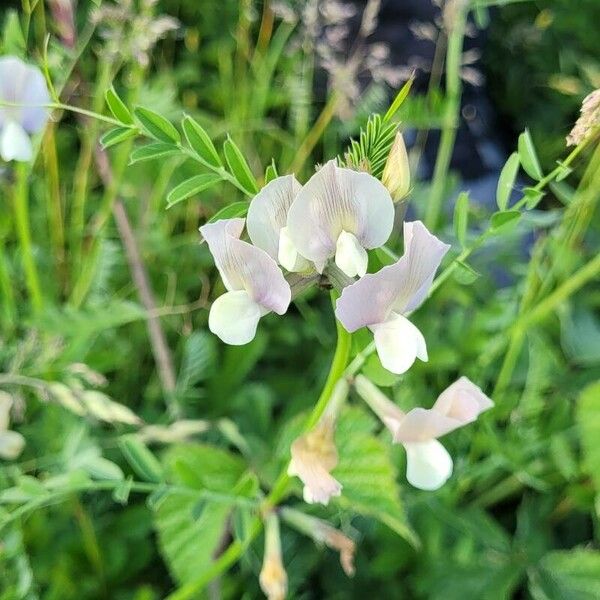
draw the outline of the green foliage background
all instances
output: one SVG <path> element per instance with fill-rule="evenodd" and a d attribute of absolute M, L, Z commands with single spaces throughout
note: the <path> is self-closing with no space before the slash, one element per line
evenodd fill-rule
<path fill-rule="evenodd" d="M 599 503 L 600 483 L 600 296 L 596 279 L 551 302 L 547 301 L 598 255 L 598 149 L 574 164 L 575 173 L 512 226 L 501 228 L 452 272 L 414 319 L 428 341 L 429 357 L 400 379 L 387 374 L 375 358 L 368 361 L 364 372 L 405 408 L 431 405 L 441 390 L 464 373 L 493 396 L 497 407 L 476 424 L 443 440 L 455 459 L 455 474 L 436 494 L 414 490 L 404 483 L 404 455 L 354 396 L 335 433 L 341 462 L 335 473 L 344 485 L 344 495 L 329 508 L 301 507 L 298 483 L 290 504 L 331 521 L 358 540 L 355 578 L 345 578 L 335 554 L 289 528 L 283 528 L 283 550 L 292 598 L 475 598 L 593 599 L 600 597 Z M 1 382 L 18 400 L 22 417 L 15 426 L 28 440 L 23 457 L 0 468 L 0 598 L 154 600 L 199 577 L 232 539 L 249 545 L 241 560 L 204 593 L 210 598 L 258 598 L 262 538 L 249 542 L 258 488 L 269 489 L 288 458 L 289 446 L 317 398 L 329 368 L 336 335 L 328 295 L 315 288 L 301 296 L 285 318 L 267 317 L 251 345 L 227 348 L 207 332 L 207 305 L 222 289 L 205 244 L 199 245 L 197 225 L 245 195 L 224 181 L 165 210 L 168 192 L 200 171 L 197 163 L 177 156 L 127 166 L 133 138 L 108 151 L 116 172 L 123 166 L 119 190 L 154 291 L 177 375 L 172 400 L 184 419 L 207 420 L 208 429 L 189 442 L 151 446 L 161 464 L 123 452 L 122 439 L 134 426 L 78 416 L 30 387 Z M 0 345 L 0 372 L 60 383 L 79 392 L 95 387 L 71 366 L 83 363 L 107 379 L 102 391 L 150 424 L 170 421 L 147 333 L 146 320 L 107 201 L 111 199 L 94 164 L 91 149 L 106 127 L 65 113 L 61 125 L 52 128 L 30 182 L 28 202 L 34 258 L 39 270 L 43 306 L 32 306 L 13 213 L 14 173 L 0 171 L 0 235 L 4 280 Z M 129 105 L 140 104 L 176 121 L 191 113 L 220 148 L 228 134 L 237 142 L 259 182 L 272 157 L 282 173 L 289 167 L 329 98 L 313 92 L 313 55 L 292 44 L 293 27 L 282 24 L 258 54 L 252 51 L 259 35 L 261 2 L 165 0 L 155 10 L 179 18 L 182 28 L 156 45 L 146 74 L 136 61 L 125 61 L 115 78 L 105 43 L 97 33 L 76 64 L 69 102 L 104 114 L 104 92 L 112 83 Z M 514 132 L 530 126 L 546 173 L 564 153 L 564 137 L 598 71 L 597 3 L 544 0 L 493 9 L 486 58 L 491 92 Z M 371 112 L 385 112 L 387 89 L 372 84 L 349 119 L 333 116 L 300 167 L 305 178 L 312 163 L 341 154 Z M 447 210 L 436 234 L 453 244 L 453 259 L 488 226 L 490 199 L 471 197 L 468 229 L 460 234 Z M 441 91 L 428 98 L 411 95 L 398 115 L 409 126 L 437 128 L 447 103 Z M 415 182 L 410 207 L 419 219 L 425 214 L 431 182 Z M 62 81 L 61 60 L 72 55 L 51 40 L 49 68 L 55 82 Z M 29 39 L 32 57 L 40 60 L 44 45 L 35 10 Z M 83 32 L 95 3 L 81 1 L 75 18 Z M 69 491 L 52 497 L 38 483 L 55 479 Z M 577 77 L 579 86 L 570 96 L 556 90 L 566 77 Z M 16 504 L 40 501 L 20 519 L 9 518 Z M 56 197 L 64 227 L 62 244 L 56 241 Z M 448 196 L 462 188 L 454 175 L 443 182 Z M 21 43 L 4 34 L 3 54 Z M 366 345 L 360 334 L 353 337 L 353 354 Z M 57 181 L 48 148 L 56 144 Z M 164 478 L 179 490 L 167 494 L 159 482 Z M 372 268 L 380 266 L 382 256 L 372 256 Z"/>

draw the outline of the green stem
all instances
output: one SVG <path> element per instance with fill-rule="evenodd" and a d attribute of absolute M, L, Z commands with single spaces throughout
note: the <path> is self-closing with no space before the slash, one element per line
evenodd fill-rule
<path fill-rule="evenodd" d="M 262 528 L 262 520 L 257 517 L 251 524 L 249 533 L 244 542 L 237 540 L 231 543 L 215 562 L 197 579 L 186 584 L 168 596 L 166 600 L 189 600 L 198 597 L 203 588 L 237 562 L 251 542 L 257 537 Z M 313 410 L 305 424 L 304 430 L 308 431 L 316 424 L 326 409 L 336 384 L 340 378 L 344 376 L 349 358 L 351 343 L 351 336 L 336 320 L 337 340 L 335 352 L 327 378 L 318 400 Z M 290 479 L 287 475 L 287 467 L 283 470 L 263 504 L 263 508 L 267 510 L 275 506 L 285 497 Z M 332 303 L 338 298 L 336 292 L 332 291 Z"/>
<path fill-rule="evenodd" d="M 33 250 L 31 240 L 31 230 L 28 204 L 29 200 L 27 187 L 29 170 L 27 164 L 23 163 L 19 163 L 16 168 L 16 175 L 17 179 L 14 190 L 14 207 L 15 223 L 21 251 L 26 283 L 34 312 L 39 313 L 43 307 L 43 299 L 40 286 L 38 273 L 33 254 Z"/>
<path fill-rule="evenodd" d="M 445 188 L 456 137 L 461 100 L 461 80 L 460 76 L 461 60 L 466 23 L 467 7 L 458 7 L 456 11 L 455 20 L 449 33 L 446 57 L 446 99 L 447 104 L 436 161 L 434 169 L 433 180 L 425 217 L 425 223 L 428 228 L 433 231 L 437 228 L 442 210 Z"/>

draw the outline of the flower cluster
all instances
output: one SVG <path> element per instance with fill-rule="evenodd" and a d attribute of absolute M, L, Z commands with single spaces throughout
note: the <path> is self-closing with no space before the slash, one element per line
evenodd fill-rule
<path fill-rule="evenodd" d="M 293 175 L 281 176 L 268 183 L 251 201 L 246 220 L 239 218 L 216 221 L 202 226 L 200 230 L 210 249 L 227 291 L 213 302 L 209 316 L 209 329 L 228 344 L 247 344 L 255 335 L 260 318 L 270 312 L 285 313 L 292 299 L 291 280 L 295 277 L 325 277 L 345 284 L 336 303 L 335 315 L 349 334 L 365 327 L 373 333 L 374 345 L 382 365 L 394 374 L 404 374 L 417 359 L 428 361 L 427 345 L 423 335 L 408 317 L 427 297 L 436 272 L 449 247 L 428 231 L 421 221 L 404 222 L 404 254 L 394 263 L 367 275 L 368 250 L 384 246 L 392 232 L 395 218 L 394 201 L 405 197 L 410 187 L 406 149 L 399 135 L 388 159 L 381 182 L 370 174 L 341 167 L 333 160 L 325 164 L 302 186 Z M 431 409 L 416 408 L 406 413 L 389 400 L 364 376 L 360 375 L 353 380 L 355 389 L 391 432 L 395 443 L 401 443 L 407 452 L 407 480 L 416 487 L 430 491 L 443 485 L 452 473 L 452 460 L 437 438 L 473 421 L 494 404 L 476 385 L 463 377 L 443 392 Z M 334 439 L 337 416 L 349 392 L 349 381 L 342 377 L 335 387 L 326 410 L 314 427 L 293 442 L 288 473 L 299 477 L 304 485 L 305 502 L 327 504 L 330 498 L 341 495 L 342 485 L 331 475 L 339 461 Z M 241 240 L 244 226 L 252 243 Z"/>

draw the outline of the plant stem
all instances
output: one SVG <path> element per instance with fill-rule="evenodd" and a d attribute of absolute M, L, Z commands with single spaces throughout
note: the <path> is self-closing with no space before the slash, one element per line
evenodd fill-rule
<path fill-rule="evenodd" d="M 43 307 L 43 299 L 40 286 L 38 273 L 33 254 L 33 250 L 31 240 L 31 230 L 28 204 L 29 200 L 28 193 L 28 181 L 29 169 L 27 164 L 23 163 L 19 163 L 15 169 L 17 180 L 14 189 L 14 207 L 15 223 L 20 246 L 21 250 L 26 282 L 33 310 L 36 313 L 40 312 Z"/>
<path fill-rule="evenodd" d="M 262 520 L 256 517 L 251 524 L 249 532 L 244 542 L 237 540 L 233 541 L 223 553 L 199 578 L 184 585 L 168 596 L 166 600 L 188 600 L 199 597 L 200 592 L 215 578 L 220 575 L 237 562 L 247 548 L 260 532 L 262 528 Z M 318 421 L 326 409 L 334 388 L 339 379 L 345 375 L 351 344 L 351 336 L 336 320 L 337 340 L 335 352 L 327 378 L 318 400 L 305 425 L 304 431 L 310 430 Z M 285 497 L 289 480 L 287 465 L 278 478 L 271 491 L 263 503 L 263 510 L 267 511 L 275 506 Z M 336 292 L 332 291 L 331 297 L 334 304 L 337 297 Z"/>
<path fill-rule="evenodd" d="M 446 56 L 446 109 L 434 171 L 433 180 L 425 217 L 425 223 L 429 230 L 435 231 L 439 223 L 444 197 L 446 183 L 456 137 L 461 101 L 461 81 L 460 74 L 461 60 L 468 8 L 460 6 L 456 10 L 455 19 L 448 37 L 448 42 Z"/>

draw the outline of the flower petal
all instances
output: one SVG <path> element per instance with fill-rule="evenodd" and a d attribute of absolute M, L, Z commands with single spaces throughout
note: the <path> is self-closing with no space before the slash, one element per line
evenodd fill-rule
<path fill-rule="evenodd" d="M 31 160 L 33 155 L 33 150 L 31 142 L 27 133 L 17 122 L 10 120 L 5 123 L 0 133 L 0 157 L 5 161 L 17 160 L 26 162 Z"/>
<path fill-rule="evenodd" d="M 463 376 L 442 392 L 434 404 L 433 409 L 449 417 L 457 420 L 462 425 L 475 421 L 481 412 L 489 409 L 495 405 L 489 397 L 484 394 L 482 390 L 467 378 Z"/>
<path fill-rule="evenodd" d="M 0 58 L 0 100 L 11 103 L 27 105 L 20 107 L 7 106 L 0 109 L 0 125 L 10 120 L 16 120 L 28 133 L 34 133 L 42 129 L 47 121 L 49 112 L 44 106 L 50 102 L 50 97 L 44 76 L 38 68 L 27 64 L 17 57 L 8 56 Z"/>
<path fill-rule="evenodd" d="M 249 236 L 253 244 L 267 252 L 273 259 L 277 260 L 279 251 L 279 241 L 281 228 L 286 227 L 288 211 L 296 196 L 302 187 L 293 175 L 286 175 L 275 179 L 262 188 L 250 203 L 247 216 L 247 228 Z"/>
<path fill-rule="evenodd" d="M 404 444 L 407 456 L 407 479 L 409 483 L 415 487 L 423 490 L 432 491 L 438 489 L 448 480 L 452 473 L 453 467 L 453 463 L 449 454 L 442 444 L 436 440 L 430 440 L 425 442 L 417 442 Z"/>
<path fill-rule="evenodd" d="M 428 358 L 425 341 L 419 329 L 404 317 L 393 313 L 392 317 L 385 322 L 372 327 L 377 352 L 383 366 L 390 371 L 397 374 L 401 374 L 407 371 L 412 365 L 417 357 L 426 362 Z"/>
<path fill-rule="evenodd" d="M 449 417 L 438 412 L 432 409 L 414 408 L 407 413 L 405 417 L 398 425 L 394 433 L 394 442 L 401 443 L 423 442 L 440 437 L 463 425 L 460 421 Z"/>
<path fill-rule="evenodd" d="M 368 174 L 337 167 L 334 161 L 330 161 L 315 173 L 298 194 L 288 213 L 288 226 L 294 243 L 301 255 L 314 262 L 318 267 L 335 254 L 338 237 L 344 231 L 351 233 L 356 237 L 363 248 L 375 248 L 385 243 L 392 231 L 394 215 L 393 203 L 389 192 L 377 179 Z"/>
<path fill-rule="evenodd" d="M 342 231 L 338 238 L 336 245 L 335 262 L 338 267 L 349 277 L 353 277 L 357 276 L 361 277 L 365 275 L 367 269 L 368 257 L 366 250 L 362 247 L 356 237 L 352 234 L 345 231 Z"/>
<path fill-rule="evenodd" d="M 281 229 L 279 235 L 279 243 L 277 257 L 278 262 L 286 269 L 291 272 L 297 273 L 300 272 L 306 272 L 311 270 L 310 262 L 299 254 L 289 234 L 288 226 L 286 226 Z"/>
<path fill-rule="evenodd" d="M 201 227 L 200 231 L 207 243 L 226 287 L 229 291 L 246 290 L 251 299 L 265 309 L 281 314 L 285 313 L 291 300 L 291 290 L 276 262 L 263 250 L 239 239 L 244 226 L 244 219 L 229 219 L 207 224 Z"/>
<path fill-rule="evenodd" d="M 216 299 L 211 306 L 208 323 L 210 331 L 216 335 L 224 342 L 231 345 L 243 345 L 250 342 L 255 336 L 258 323 L 261 316 L 261 310 L 259 305 L 253 301 L 245 290 L 239 290 L 225 293 Z"/>
<path fill-rule="evenodd" d="M 449 246 L 428 232 L 421 221 L 404 223 L 405 253 L 395 264 L 387 266 L 374 274 L 367 274 L 358 281 L 345 288 L 337 302 L 336 309 L 336 316 L 348 331 L 352 332 L 362 327 L 384 322 L 392 310 L 402 313 L 415 309 L 422 303 L 426 296 L 436 271 Z"/>

